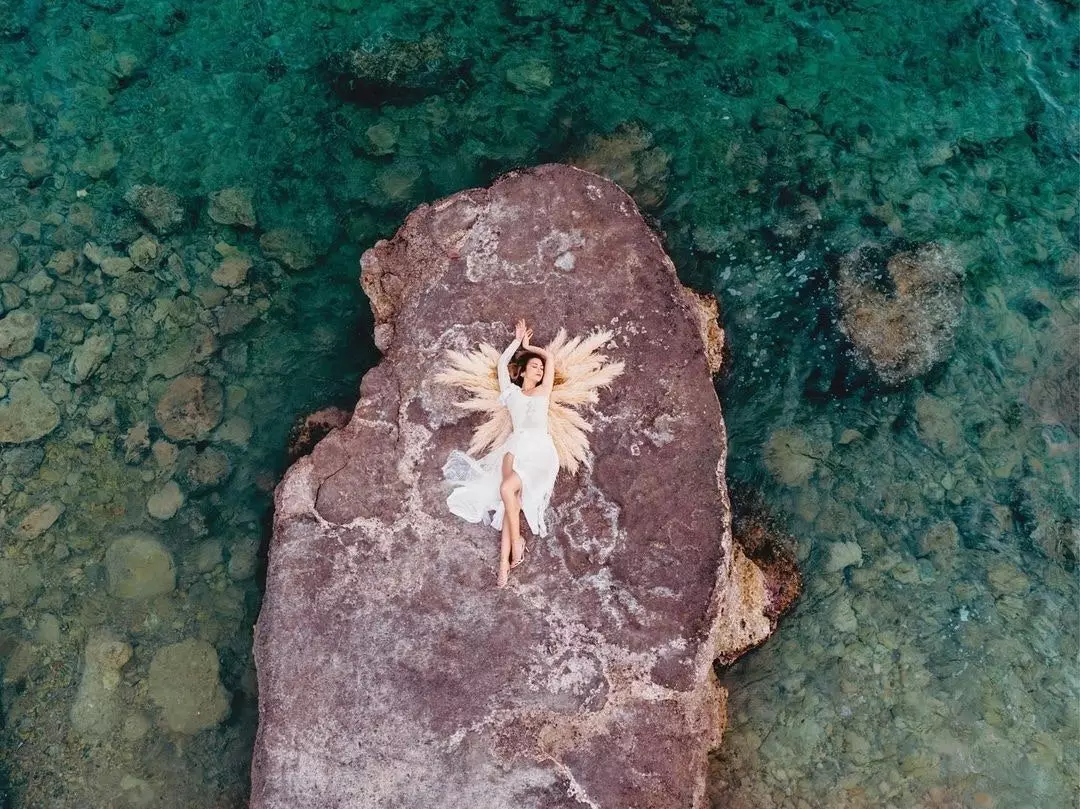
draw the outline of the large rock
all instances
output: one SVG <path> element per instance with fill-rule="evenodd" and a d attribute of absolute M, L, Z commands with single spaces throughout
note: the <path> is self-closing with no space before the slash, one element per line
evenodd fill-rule
<path fill-rule="evenodd" d="M 720 351 L 715 302 L 680 287 L 672 264 L 626 194 L 604 178 L 565 166 L 545 166 L 504 176 L 488 189 L 472 189 L 414 211 L 393 240 L 380 242 L 364 255 L 362 283 L 372 303 L 383 361 L 364 377 L 353 418 L 293 465 L 277 489 L 264 605 L 256 630 L 260 723 L 253 763 L 251 809 L 396 806 L 686 809 L 703 806 L 707 751 L 721 741 L 725 695 L 711 673 L 715 657 L 731 658 L 762 640 L 772 629 L 770 581 L 733 547 L 725 481 L 726 435 L 712 381 Z M 561 326 L 578 335 L 600 325 L 616 332 L 606 351 L 627 363 L 624 373 L 588 412 L 595 461 L 573 477 L 561 476 L 552 499 L 553 533 L 530 540 L 530 555 L 503 592 L 494 587 L 498 534 L 489 527 L 464 523 L 447 512 L 440 470 L 450 449 L 464 447 L 477 423 L 453 406 L 453 393 L 431 382 L 444 351 L 490 340 L 502 348 L 519 316 L 534 317 L 538 342 Z"/>
<path fill-rule="evenodd" d="M 37 380 L 29 377 L 14 381 L 9 388 L 7 397 L 0 399 L 0 444 L 9 443 L 24 443 L 35 440 L 49 433 L 58 426 L 60 419 L 59 409 L 42 389 Z"/>

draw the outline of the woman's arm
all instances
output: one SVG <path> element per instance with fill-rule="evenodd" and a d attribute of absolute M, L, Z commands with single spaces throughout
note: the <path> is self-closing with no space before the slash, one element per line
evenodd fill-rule
<path fill-rule="evenodd" d="M 504 392 L 508 390 L 512 384 L 508 368 L 508 364 L 515 351 L 521 343 L 521 338 L 516 336 L 499 358 L 497 369 L 500 392 Z"/>
<path fill-rule="evenodd" d="M 554 359 L 552 353 L 543 348 L 531 344 L 531 329 L 527 331 L 523 344 L 527 351 L 534 353 L 541 357 L 544 362 L 544 375 L 540 384 L 538 387 L 546 393 L 550 393 L 553 387 L 554 373 L 555 369 L 554 364 Z"/>

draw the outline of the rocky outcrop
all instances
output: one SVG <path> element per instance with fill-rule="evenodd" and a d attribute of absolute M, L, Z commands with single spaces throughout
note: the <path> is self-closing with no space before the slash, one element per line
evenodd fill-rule
<path fill-rule="evenodd" d="M 728 442 L 710 374 L 718 368 L 722 337 L 711 300 L 687 291 L 629 196 L 608 180 L 570 167 L 551 165 L 505 175 L 488 188 L 470 190 L 415 210 L 395 237 L 364 253 L 361 282 L 371 301 L 383 360 L 364 377 L 353 417 L 292 466 L 277 489 L 265 598 L 255 635 L 261 718 L 253 762 L 252 809 L 407 806 L 685 809 L 704 805 L 707 752 L 722 738 L 725 699 L 711 666 L 761 642 L 774 627 L 776 583 L 733 545 L 724 472 Z M 467 349 L 482 340 L 503 346 L 519 316 L 529 318 L 539 343 L 563 326 L 576 335 L 604 326 L 616 334 L 604 352 L 626 363 L 622 377 L 587 410 L 594 463 L 556 482 L 547 539 L 529 538 L 530 552 L 503 592 L 494 587 L 498 534 L 489 527 L 460 522 L 446 510 L 440 470 L 449 450 L 466 446 L 475 421 L 454 407 L 454 393 L 432 382 L 446 349 Z"/>

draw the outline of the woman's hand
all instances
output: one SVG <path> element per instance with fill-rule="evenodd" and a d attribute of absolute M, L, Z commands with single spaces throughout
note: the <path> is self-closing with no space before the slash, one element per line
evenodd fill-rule
<path fill-rule="evenodd" d="M 517 322 L 515 332 L 515 339 L 521 340 L 525 338 L 527 331 L 525 320 L 522 318 Z"/>
<path fill-rule="evenodd" d="M 523 348 L 530 349 L 533 347 L 530 344 L 532 333 L 532 329 L 526 329 L 522 344 Z"/>

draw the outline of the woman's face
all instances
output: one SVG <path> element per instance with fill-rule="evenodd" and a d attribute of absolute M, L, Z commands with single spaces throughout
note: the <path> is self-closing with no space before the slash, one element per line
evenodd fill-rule
<path fill-rule="evenodd" d="M 525 379 L 529 379 L 539 384 L 543 377 L 544 373 L 544 362 L 540 359 L 535 357 L 529 359 L 525 368 Z"/>

